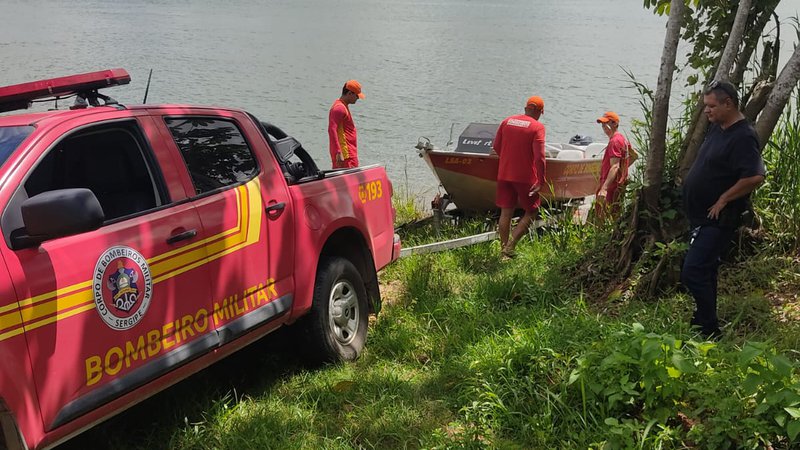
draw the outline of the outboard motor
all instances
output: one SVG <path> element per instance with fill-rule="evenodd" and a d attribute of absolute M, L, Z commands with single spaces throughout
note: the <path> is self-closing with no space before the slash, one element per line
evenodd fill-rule
<path fill-rule="evenodd" d="M 593 142 L 593 139 L 589 136 L 576 134 L 576 135 L 571 138 L 570 137 L 569 144 L 583 146 L 587 146 Z"/>

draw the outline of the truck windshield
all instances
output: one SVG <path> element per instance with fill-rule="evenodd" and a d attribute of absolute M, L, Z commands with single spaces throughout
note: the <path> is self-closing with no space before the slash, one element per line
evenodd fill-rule
<path fill-rule="evenodd" d="M 0 167 L 4 164 L 11 154 L 15 151 L 19 144 L 33 132 L 34 128 L 33 126 L 12 126 L 8 127 L 0 127 Z"/>

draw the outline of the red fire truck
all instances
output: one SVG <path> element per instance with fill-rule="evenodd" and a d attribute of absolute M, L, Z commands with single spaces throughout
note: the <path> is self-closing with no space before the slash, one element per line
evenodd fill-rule
<path fill-rule="evenodd" d="M 48 448 L 160 391 L 285 324 L 304 327 L 302 346 L 323 361 L 354 360 L 364 348 L 369 315 L 381 308 L 377 272 L 399 256 L 400 241 L 393 231 L 392 187 L 382 166 L 330 171 L 320 170 L 295 138 L 242 110 L 178 105 L 123 106 L 100 91 L 107 87 L 128 84 L 131 78 L 123 69 L 115 69 L 0 88 L 0 113 L 28 107 L 34 100 L 75 98 L 70 109 L 0 116 L 0 359 L 0 423 L 7 448 Z"/>

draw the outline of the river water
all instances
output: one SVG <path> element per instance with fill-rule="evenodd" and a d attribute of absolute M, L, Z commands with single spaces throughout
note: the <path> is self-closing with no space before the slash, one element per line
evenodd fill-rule
<path fill-rule="evenodd" d="M 564 142 L 577 133 L 603 137 L 594 119 L 610 108 L 621 115 L 623 128 L 640 115 L 638 99 L 623 69 L 633 72 L 639 81 L 655 86 L 667 19 L 644 10 L 639 0 L 125 0 L 0 0 L 0 85 L 115 67 L 124 67 L 132 74 L 132 85 L 106 92 L 124 103 L 141 103 L 149 69 L 154 70 L 148 103 L 210 104 L 243 108 L 295 135 L 323 166 L 327 167 L 327 112 L 346 79 L 360 80 L 367 98 L 351 108 L 358 129 L 361 164 L 384 163 L 396 186 L 427 197 L 437 183 L 413 148 L 419 136 L 426 136 L 439 146 L 446 145 L 453 125 L 454 139 L 469 122 L 498 122 L 508 115 L 521 113 L 526 97 L 539 94 L 546 101 L 544 121 L 550 141 Z M 800 7 L 800 0 L 784 0 L 781 11 L 793 15 Z"/>

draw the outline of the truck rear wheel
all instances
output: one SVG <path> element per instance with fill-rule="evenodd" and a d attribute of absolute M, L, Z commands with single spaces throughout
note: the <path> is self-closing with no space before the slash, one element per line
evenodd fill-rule
<path fill-rule="evenodd" d="M 350 260 L 339 257 L 325 257 L 320 262 L 316 276 L 312 306 L 307 321 L 307 335 L 312 352 L 312 359 L 325 362 L 351 361 L 357 359 L 365 346 L 368 324 L 368 299 L 362 276 Z"/>

